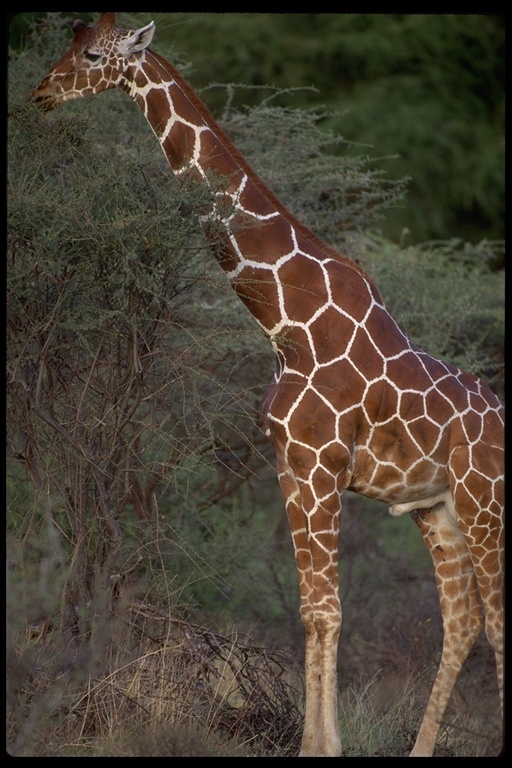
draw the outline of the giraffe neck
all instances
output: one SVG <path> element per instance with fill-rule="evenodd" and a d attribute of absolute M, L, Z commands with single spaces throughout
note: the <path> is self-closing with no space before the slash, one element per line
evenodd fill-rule
<path fill-rule="evenodd" d="M 212 188 L 214 202 L 203 222 L 215 255 L 239 296 L 268 335 L 274 339 L 287 325 L 287 312 L 283 304 L 282 272 L 286 274 L 286 288 L 296 279 L 303 285 L 308 278 L 304 271 L 285 267 L 286 263 L 306 253 L 308 259 L 322 261 L 330 259 L 341 260 L 352 271 L 363 274 L 356 264 L 338 254 L 320 241 L 291 215 L 251 169 L 204 105 L 174 67 L 159 55 L 147 49 L 137 59 L 120 85 L 138 104 L 158 139 L 172 169 L 177 176 L 184 174 L 194 175 Z"/>

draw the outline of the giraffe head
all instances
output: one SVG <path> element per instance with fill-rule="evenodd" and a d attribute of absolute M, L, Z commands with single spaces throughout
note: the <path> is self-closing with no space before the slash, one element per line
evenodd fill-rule
<path fill-rule="evenodd" d="M 53 65 L 48 73 L 30 95 L 45 109 L 51 109 L 61 103 L 118 86 L 127 67 L 133 62 L 132 57 L 145 49 L 151 42 L 155 30 L 154 21 L 137 31 L 120 29 L 116 26 L 115 13 L 102 13 L 96 25 L 92 27 L 77 19 L 73 25 L 73 40 L 67 52 Z"/>

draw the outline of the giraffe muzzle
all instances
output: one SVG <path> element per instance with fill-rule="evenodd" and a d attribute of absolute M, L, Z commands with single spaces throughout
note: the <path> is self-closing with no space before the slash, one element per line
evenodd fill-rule
<path fill-rule="evenodd" d="M 42 80 L 39 83 L 32 91 L 29 98 L 34 101 L 39 107 L 45 111 L 53 110 L 59 102 L 55 97 L 54 87 L 51 78 L 47 76 Z"/>
<path fill-rule="evenodd" d="M 49 111 L 55 108 L 57 104 L 54 98 L 47 96 L 37 94 L 35 91 L 31 93 L 31 98 L 37 105 L 40 108 L 44 111 Z"/>

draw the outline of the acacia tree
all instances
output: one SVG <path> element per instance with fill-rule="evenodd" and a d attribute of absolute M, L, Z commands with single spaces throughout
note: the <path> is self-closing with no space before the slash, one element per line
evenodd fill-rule
<path fill-rule="evenodd" d="M 205 305 L 213 275 L 207 276 L 200 261 L 204 246 L 194 221 L 205 203 L 205 190 L 195 185 L 173 185 L 168 178 L 150 178 L 138 162 L 125 162 L 121 173 L 114 158 L 89 143 L 82 120 L 48 121 L 29 109 L 19 109 L 13 117 L 11 152 L 8 336 L 8 420 L 11 453 L 29 474 L 39 501 L 46 497 L 46 513 L 75 551 L 68 606 L 76 605 L 76 589 L 90 588 L 91 574 L 99 569 L 103 581 L 113 574 L 122 543 L 119 521 L 129 506 L 141 520 L 150 520 L 156 488 L 176 489 L 182 467 L 212 459 L 213 452 L 235 409 L 242 410 L 236 394 L 223 391 L 223 359 L 226 355 L 227 332 L 214 329 Z M 190 311 L 190 289 L 201 281 L 199 296 Z M 208 394 L 218 375 L 216 398 Z M 246 357 L 231 366 L 250 365 Z"/>

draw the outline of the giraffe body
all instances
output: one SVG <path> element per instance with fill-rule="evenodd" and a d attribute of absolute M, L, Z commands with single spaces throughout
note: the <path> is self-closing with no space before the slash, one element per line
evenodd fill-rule
<path fill-rule="evenodd" d="M 75 21 L 72 45 L 32 93 L 47 109 L 68 100 L 115 87 L 125 90 L 142 109 L 176 175 L 192 174 L 212 187 L 212 205 L 202 218 L 206 232 L 215 231 L 212 248 L 234 289 L 269 338 L 277 357 L 277 371 L 262 403 L 265 430 L 275 448 L 278 474 L 292 534 L 299 579 L 302 618 L 306 636 L 306 710 L 301 756 L 334 756 L 342 753 L 337 716 L 337 649 L 342 617 L 338 586 L 338 543 L 342 492 L 347 489 L 389 503 L 391 515 L 411 514 L 432 556 L 443 617 L 444 642 L 440 666 L 412 755 L 431 755 L 445 708 L 459 670 L 483 624 L 496 656 L 499 685 L 502 692 L 503 651 L 503 406 L 493 392 L 477 379 L 424 353 L 403 334 L 385 307 L 372 281 L 355 263 L 325 245 L 291 215 L 257 177 L 191 89 L 171 64 L 148 48 L 155 28 L 152 23 L 135 32 L 117 29 L 114 14 L 105 13 L 94 28 Z"/>

